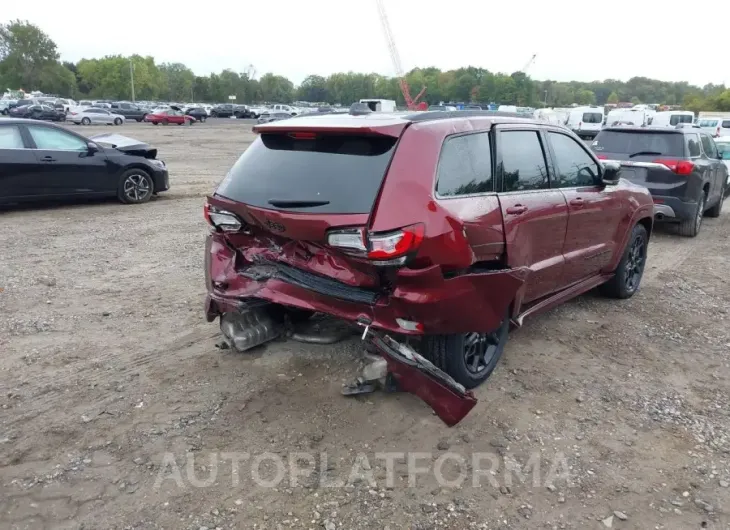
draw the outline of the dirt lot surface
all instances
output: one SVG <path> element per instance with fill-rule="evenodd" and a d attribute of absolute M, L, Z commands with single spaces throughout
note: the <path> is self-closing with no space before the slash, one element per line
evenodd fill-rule
<path fill-rule="evenodd" d="M 605 528 L 666 529 L 728 528 L 730 505 L 730 446 L 729 215 L 706 220 L 699 238 L 684 239 L 662 230 L 655 234 L 641 291 L 629 301 L 617 302 L 589 294 L 530 321 L 512 334 L 502 362 L 486 385 L 476 391 L 480 403 L 459 426 L 449 429 L 415 396 L 378 393 L 353 400 L 340 397 L 341 384 L 354 376 L 362 364 L 362 346 L 357 338 L 328 347 L 280 341 L 248 355 L 217 349 L 218 328 L 203 319 L 203 200 L 253 138 L 249 124 L 221 120 L 192 127 L 155 127 L 143 124 L 126 124 L 121 131 L 156 145 L 170 169 L 172 189 L 147 205 L 125 206 L 112 202 L 13 208 L 0 212 L 0 528 L 335 529 Z M 408 459 L 427 472 L 409 475 Z M 78 128 L 88 135 L 109 128 Z M 392 469 L 381 453 L 393 453 Z"/>

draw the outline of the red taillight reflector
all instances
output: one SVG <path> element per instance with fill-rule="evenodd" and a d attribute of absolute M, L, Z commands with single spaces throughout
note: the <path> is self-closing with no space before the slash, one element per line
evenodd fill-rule
<path fill-rule="evenodd" d="M 374 235 L 369 235 L 369 243 L 368 258 L 378 260 L 388 260 L 405 256 L 417 250 L 424 238 L 425 232 L 424 224 L 418 224 L 412 225 L 390 233 Z"/>
<path fill-rule="evenodd" d="M 688 175 L 692 173 L 694 169 L 694 165 L 693 162 L 684 160 L 658 159 L 653 161 L 655 163 L 664 165 L 668 168 L 675 173 L 681 175 Z"/>
<path fill-rule="evenodd" d="M 597 158 L 601 160 L 606 160 L 609 158 L 605 155 L 600 154 L 596 156 L 598 157 Z"/>
<path fill-rule="evenodd" d="M 294 139 L 303 140 L 311 140 L 316 139 L 317 135 L 313 132 L 291 132 L 293 133 L 289 133 L 289 136 Z"/>
<path fill-rule="evenodd" d="M 203 212 L 204 218 L 206 222 L 212 225 L 214 225 L 213 224 L 210 217 L 210 205 L 209 203 L 205 203 L 203 207 Z"/>
<path fill-rule="evenodd" d="M 663 204 L 664 202 L 664 200 L 663 199 L 653 198 L 653 202 L 656 204 Z"/>

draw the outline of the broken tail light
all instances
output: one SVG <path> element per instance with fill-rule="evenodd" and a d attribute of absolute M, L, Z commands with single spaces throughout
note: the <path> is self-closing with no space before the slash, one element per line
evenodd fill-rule
<path fill-rule="evenodd" d="M 396 230 L 384 233 L 368 233 L 364 228 L 357 228 L 331 231 L 327 237 L 328 244 L 345 252 L 371 259 L 375 265 L 384 266 L 403 265 L 419 248 L 424 238 L 425 228 L 424 224 L 419 223 Z"/>
<path fill-rule="evenodd" d="M 204 217 L 209 224 L 216 229 L 225 232 L 236 232 L 241 230 L 243 224 L 240 218 L 234 213 L 216 208 L 208 203 L 204 204 Z"/>
<path fill-rule="evenodd" d="M 665 165 L 669 169 L 676 174 L 681 175 L 689 175 L 693 172 L 694 168 L 694 163 L 690 161 L 682 160 L 662 159 L 658 159 L 653 161 L 655 163 Z"/>

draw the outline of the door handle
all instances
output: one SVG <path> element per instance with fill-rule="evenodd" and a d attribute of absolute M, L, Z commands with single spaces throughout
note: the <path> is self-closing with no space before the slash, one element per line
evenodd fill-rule
<path fill-rule="evenodd" d="M 581 198 L 575 198 L 570 201 L 570 205 L 575 206 L 583 206 L 585 203 L 583 199 Z"/>
<path fill-rule="evenodd" d="M 515 205 L 506 209 L 506 213 L 512 215 L 520 215 L 527 211 L 529 209 L 525 206 L 520 204 Z"/>
<path fill-rule="evenodd" d="M 41 158 L 41 161 L 46 162 L 54 162 L 57 160 L 50 156 L 45 156 Z"/>

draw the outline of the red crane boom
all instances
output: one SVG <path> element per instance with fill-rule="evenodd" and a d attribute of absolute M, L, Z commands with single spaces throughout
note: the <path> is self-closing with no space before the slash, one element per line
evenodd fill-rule
<path fill-rule="evenodd" d="M 425 85 L 415 98 L 411 98 L 409 85 L 406 79 L 401 63 L 400 58 L 393 36 L 385 9 L 383 0 L 376 0 L 378 10 L 387 45 L 399 83 L 407 107 L 411 110 L 425 110 L 426 106 L 425 102 L 419 102 L 426 90 Z"/>

